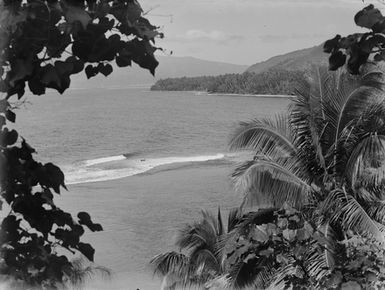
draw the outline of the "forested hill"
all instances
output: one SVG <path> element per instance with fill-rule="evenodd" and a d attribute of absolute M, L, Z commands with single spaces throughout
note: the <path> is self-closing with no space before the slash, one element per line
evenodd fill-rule
<path fill-rule="evenodd" d="M 281 55 L 275 56 L 265 61 L 257 63 L 249 67 L 246 72 L 260 73 L 271 69 L 278 70 L 282 70 L 307 71 L 311 70 L 315 66 L 324 66 L 328 65 L 328 55 L 323 52 L 323 45 L 313 47 L 295 51 Z"/>
<path fill-rule="evenodd" d="M 151 90 L 180 91 L 206 91 L 212 93 L 241 94 L 261 94 L 284 95 L 291 95 L 304 77 L 304 71 L 272 70 L 268 71 L 257 74 L 248 72 L 241 74 L 227 74 L 214 77 L 215 76 L 206 76 L 189 78 L 185 77 L 181 78 L 170 78 L 157 81 L 156 84 L 151 87 Z"/>
<path fill-rule="evenodd" d="M 161 79 L 150 89 L 155 90 L 165 90 L 206 91 L 214 93 L 243 94 L 293 94 L 294 89 L 298 86 L 298 82 L 302 80 L 304 75 L 308 74 L 316 67 L 326 66 L 328 63 L 327 55 L 322 51 L 322 45 L 313 47 L 292 52 L 286 54 L 273 57 L 263 62 L 258 63 L 251 66 L 243 74 L 227 74 L 214 77 L 212 76 L 173 78 Z"/>

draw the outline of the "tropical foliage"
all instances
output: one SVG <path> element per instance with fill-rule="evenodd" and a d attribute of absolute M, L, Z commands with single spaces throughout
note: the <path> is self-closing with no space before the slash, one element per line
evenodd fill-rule
<path fill-rule="evenodd" d="M 352 236 L 347 239 L 339 240 L 325 236 L 325 232 L 313 223 L 306 221 L 303 213 L 286 206 L 279 210 L 269 209 L 261 210 L 244 214 L 232 235 L 238 237 L 228 245 L 227 259 L 223 262 L 227 265 L 228 272 L 218 280 L 226 281 L 219 286 L 229 289 L 251 288 L 260 289 L 381 289 L 385 286 L 384 279 L 384 246 L 377 241 L 360 236 Z M 331 259 L 326 256 L 333 256 Z"/>
<path fill-rule="evenodd" d="M 336 259 L 334 255 L 337 251 L 337 243 L 354 234 L 384 242 L 383 208 L 384 164 L 385 150 L 384 143 L 384 77 L 381 72 L 371 71 L 364 75 L 360 85 L 356 86 L 344 81 L 343 75 L 319 72 L 313 83 L 302 86 L 297 92 L 297 96 L 290 107 L 288 115 L 277 116 L 275 120 L 255 120 L 242 124 L 233 137 L 231 144 L 232 149 L 252 149 L 255 153 L 253 160 L 240 165 L 233 174 L 236 188 L 245 194 L 243 206 L 259 206 L 263 201 L 265 206 L 278 207 L 288 205 L 300 211 L 306 221 L 311 221 L 316 229 L 324 234 L 326 241 L 322 243 L 326 250 L 323 264 L 332 270 Z M 317 267 L 319 271 L 324 267 Z"/>
<path fill-rule="evenodd" d="M 276 70 L 276 69 L 256 74 L 248 72 L 241 74 L 229 74 L 217 76 L 212 76 L 172 78 L 158 80 L 151 88 L 153 90 L 183 91 L 206 91 L 212 93 L 241 94 L 249 94 L 292 95 L 295 89 L 301 82 L 306 72 L 300 71 Z"/>
<path fill-rule="evenodd" d="M 287 114 L 282 114 L 273 119 L 257 119 L 242 123 L 232 136 L 230 147 L 234 150 L 248 150 L 253 152 L 253 158 L 237 166 L 232 175 L 235 189 L 244 195 L 236 225 L 215 247 L 222 256 L 222 271 L 213 271 L 212 282 L 205 282 L 206 286 L 218 285 L 230 288 L 294 288 L 336 289 L 354 287 L 358 289 L 375 289 L 382 286 L 384 281 L 383 270 L 384 260 L 376 251 L 382 252 L 385 239 L 383 188 L 385 184 L 385 126 L 385 78 L 383 73 L 368 67 L 358 84 L 343 72 L 331 73 L 321 69 L 311 78 L 298 87 Z"/>
<path fill-rule="evenodd" d="M 23 97 L 27 85 L 33 95 L 43 95 L 48 87 L 62 93 L 70 86 L 71 76 L 84 71 L 89 79 L 99 73 L 107 76 L 114 70 L 109 62 L 114 61 L 118 67 L 128 67 L 133 61 L 153 74 L 158 63 L 154 57 L 154 39 L 163 35 L 143 16 L 143 12 L 137 0 L 89 0 L 85 1 L 63 0 L 38 0 L 18 1 L 0 0 L 0 91 L 2 95 L 0 101 L 0 205 L 2 205 L 2 221 L 0 227 L 0 270 L 1 280 L 12 280 L 15 284 L 46 289 L 54 289 L 62 286 L 68 281 L 79 281 L 80 273 L 91 273 L 89 266 L 79 269 L 79 263 L 73 262 L 72 258 L 82 254 L 88 261 L 93 262 L 95 250 L 90 244 L 81 242 L 86 227 L 93 232 L 102 230 L 102 226 L 92 221 L 89 213 L 81 212 L 75 218 L 55 205 L 54 196 L 66 188 L 64 175 L 60 168 L 51 163 L 42 164 L 33 158 L 36 151 L 15 130 L 16 113 L 11 97 L 17 95 L 18 99 Z"/>
<path fill-rule="evenodd" d="M 325 42 L 324 47 L 324 51 L 330 54 L 329 61 L 330 69 L 335 70 L 347 64 L 347 67 L 350 73 L 354 74 L 358 74 L 362 65 L 369 61 L 381 61 L 385 60 L 385 39 L 384 35 L 385 29 L 385 19 L 380 10 L 374 7 L 374 5 L 370 4 L 355 15 L 354 20 L 356 25 L 369 30 L 368 32 L 352 34 L 342 38 L 341 35 L 337 35 L 332 39 Z"/>
<path fill-rule="evenodd" d="M 320 279 L 319 285 L 326 289 L 334 288 L 351 289 L 383 289 L 385 286 L 385 275 L 384 245 L 375 241 L 356 236 L 350 238 L 339 242 L 341 246 L 346 251 L 342 251 L 336 261 L 335 267 L 326 275 Z"/>
<path fill-rule="evenodd" d="M 383 35 L 385 19 L 379 10 L 370 5 L 356 14 L 355 23 L 372 31 L 343 37 L 338 35 L 324 44 L 324 51 L 331 54 L 329 61 L 331 71 L 347 65 L 348 73 L 359 74 L 359 83 L 342 71 L 332 73 L 319 69 L 314 76 L 299 85 L 287 113 L 279 115 L 272 119 L 257 119 L 242 123 L 232 136 L 230 147 L 234 150 L 247 150 L 253 152 L 253 158 L 237 166 L 232 175 L 235 189 L 244 195 L 236 225 L 217 245 L 217 252 L 222 254 L 224 271 L 216 273 L 216 277 L 205 283 L 206 287 L 232 288 L 313 289 L 381 289 L 385 287 L 384 265 L 385 221 L 384 217 L 385 151 L 385 77 L 378 63 L 369 64 L 373 55 L 375 61 L 383 60 L 385 39 Z"/>
<path fill-rule="evenodd" d="M 275 120 L 259 119 L 243 123 L 234 135 L 230 145 L 232 149 L 249 149 L 255 152 L 253 160 L 242 164 L 236 168 L 233 177 L 237 189 L 245 193 L 244 205 L 258 204 L 260 198 L 268 199 L 272 206 L 280 207 L 286 204 L 301 210 L 307 210 L 309 217 L 319 219 L 318 224 L 335 224 L 345 229 L 373 235 L 382 240 L 380 213 L 381 207 L 385 150 L 383 146 L 384 134 L 384 77 L 381 72 L 371 71 L 362 77 L 361 85 L 356 87 L 349 82 L 345 82 L 343 74 L 335 74 L 319 71 L 312 83 L 308 83 L 299 88 L 289 110 L 289 114 L 277 116 Z"/>
<path fill-rule="evenodd" d="M 218 209 L 217 217 L 208 211 L 202 211 L 202 219 L 198 222 L 191 224 L 187 224 L 180 229 L 175 242 L 175 246 L 181 250 L 178 252 L 173 251 L 160 254 L 154 257 L 150 263 L 153 267 L 154 273 L 164 277 L 164 287 L 170 287 L 181 286 L 183 287 L 196 285 L 202 286 L 224 273 L 224 264 L 223 266 L 224 257 L 222 252 L 218 250 L 218 246 L 223 243 L 227 233 L 233 230 L 239 217 L 238 211 L 234 210 L 229 213 L 228 219 L 226 227 L 223 221 L 220 209 Z"/>

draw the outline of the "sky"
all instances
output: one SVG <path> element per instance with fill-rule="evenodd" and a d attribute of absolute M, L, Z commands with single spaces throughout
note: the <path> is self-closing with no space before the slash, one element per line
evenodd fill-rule
<path fill-rule="evenodd" d="M 304 48 L 318 45 L 338 34 L 344 35 L 364 31 L 354 24 L 354 15 L 361 9 L 369 4 L 373 3 L 384 12 L 385 4 L 378 0 L 369 1 L 355 0 L 139 0 L 146 15 L 154 25 L 160 26 L 165 35 L 164 40 L 158 40 L 156 44 L 164 49 L 166 54 L 171 52 L 176 56 L 189 56 L 209 60 L 248 65 L 265 60 L 273 56 Z"/>

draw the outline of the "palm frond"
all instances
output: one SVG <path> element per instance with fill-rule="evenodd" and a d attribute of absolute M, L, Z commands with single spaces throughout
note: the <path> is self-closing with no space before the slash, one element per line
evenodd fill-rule
<path fill-rule="evenodd" d="M 331 86 L 327 86 L 329 92 L 326 96 L 322 106 L 326 118 L 325 137 L 325 143 L 328 144 L 329 149 L 327 154 L 332 160 L 328 159 L 337 174 L 344 171 L 346 163 L 345 155 L 351 151 L 347 150 L 347 141 L 351 143 L 351 148 L 354 148 L 354 144 L 351 139 L 352 129 L 352 124 L 361 119 L 363 114 L 367 109 L 369 107 L 375 104 L 383 106 L 384 96 L 382 90 L 370 85 L 370 74 L 368 74 L 364 83 L 366 85 L 357 87 L 353 90 L 354 86 L 347 89 L 336 89 Z"/>
<path fill-rule="evenodd" d="M 376 206 L 377 206 L 381 204 L 384 196 L 384 182 L 378 186 L 371 187 L 367 188 L 361 187 L 355 189 L 354 192 L 356 198 L 365 204 L 365 208 L 369 211 L 372 206 L 374 210 Z"/>
<path fill-rule="evenodd" d="M 100 276 L 105 279 L 109 279 L 112 275 L 111 270 L 105 267 L 99 265 L 91 264 L 87 262 L 82 258 L 77 258 L 70 262 L 72 263 L 70 270 L 66 274 L 69 284 L 74 288 L 82 289 L 87 281 L 92 279 L 96 275 Z"/>
<path fill-rule="evenodd" d="M 362 86 L 352 92 L 345 101 L 338 115 L 337 124 L 336 129 L 337 129 L 336 133 L 337 137 L 351 120 L 355 120 L 360 118 L 365 109 L 374 104 L 383 103 L 384 99 L 383 91 L 372 87 Z"/>
<path fill-rule="evenodd" d="M 352 92 L 358 87 L 355 83 L 348 79 L 347 75 L 340 72 L 327 72 L 318 80 L 318 84 L 322 91 L 322 96 L 319 97 L 322 113 L 324 121 L 328 124 L 329 128 L 328 127 L 329 134 L 332 139 L 335 139 L 335 131 L 337 131 L 341 111 L 342 111 L 344 107 Z M 329 131 L 330 127 L 333 131 Z"/>
<path fill-rule="evenodd" d="M 384 180 L 385 176 L 385 167 L 379 166 L 370 172 L 373 174 L 367 174 L 365 179 L 364 172 L 369 168 L 374 167 L 372 162 L 384 161 L 385 155 L 385 135 L 379 135 L 375 133 L 373 134 L 369 134 L 365 137 L 356 145 L 347 162 L 345 172 L 349 182 L 354 186 L 356 185 L 357 181 L 361 179 L 361 183 L 365 185 L 370 185 L 380 184 Z"/>
<path fill-rule="evenodd" d="M 228 217 L 227 228 L 227 232 L 219 236 L 216 243 L 214 251 L 214 255 L 220 259 L 220 264 L 223 269 L 226 258 L 226 253 L 229 249 L 232 250 L 232 245 L 233 247 L 238 236 L 238 235 L 234 230 L 241 220 L 242 216 L 241 215 L 241 210 L 238 208 L 234 208 L 229 212 Z"/>
<path fill-rule="evenodd" d="M 329 72 L 329 71 L 322 69 L 319 67 L 318 67 L 315 69 L 317 78 L 317 84 L 314 86 L 312 87 L 318 87 L 317 94 L 317 100 L 318 98 L 320 104 L 322 104 L 326 96 L 327 92 L 325 86 L 326 83 L 328 83 L 329 79 L 332 75 Z M 322 109 L 321 108 L 322 119 L 325 119 L 324 113 Z"/>
<path fill-rule="evenodd" d="M 367 72 L 361 77 L 360 84 L 364 86 L 371 87 L 384 91 L 385 91 L 385 76 L 384 72 L 375 67 L 370 67 Z"/>
<path fill-rule="evenodd" d="M 324 156 L 324 151 L 322 142 L 323 130 L 325 125 L 323 113 L 320 104 L 320 98 L 324 98 L 324 93 L 323 85 L 324 80 L 318 78 L 318 86 L 320 91 L 316 94 L 320 97 L 315 97 L 307 85 L 300 86 L 296 91 L 296 96 L 290 106 L 290 125 L 295 135 L 295 139 L 294 143 L 297 149 L 297 154 L 308 169 L 309 173 L 313 174 L 316 176 L 326 172 L 326 166 Z M 327 78 L 328 74 L 323 75 L 323 77 Z"/>
<path fill-rule="evenodd" d="M 195 247 L 198 247 L 205 243 L 206 243 L 206 241 L 205 237 L 201 235 L 202 231 L 196 229 L 201 226 L 198 222 L 193 224 L 187 224 L 182 228 L 179 230 L 175 241 L 175 245 L 179 247 L 179 249 L 183 250 L 184 249 L 191 249 Z"/>
<path fill-rule="evenodd" d="M 203 245 L 210 247 L 215 244 L 218 236 L 219 236 L 218 229 L 218 221 L 215 216 L 211 213 L 206 211 L 202 211 L 202 219 L 198 222 L 191 224 L 187 224 L 179 230 L 175 243 L 180 249 L 193 250 L 197 247 L 201 247 Z"/>
<path fill-rule="evenodd" d="M 269 289 L 287 289 L 289 285 L 286 285 L 286 281 L 291 277 L 304 277 L 305 275 L 304 269 L 295 263 L 295 260 L 291 257 L 290 256 L 289 260 L 285 266 L 280 266 L 274 274 L 273 280 L 271 284 Z"/>
<path fill-rule="evenodd" d="M 296 163 L 296 160 L 276 161 L 261 158 L 257 158 L 238 167 L 234 172 L 233 177 L 235 189 L 245 194 L 244 201 L 244 205 L 251 206 L 260 206 L 262 202 L 271 202 L 270 206 L 276 207 L 280 207 L 286 202 L 295 208 L 299 208 L 308 201 L 308 196 L 312 190 L 308 180 L 306 180 L 307 176 L 300 164 Z"/>
<path fill-rule="evenodd" d="M 373 219 L 381 224 L 385 224 L 385 202 L 383 201 L 377 200 L 376 202 L 372 202 L 368 204 L 368 210 L 367 208 L 368 213 Z"/>
<path fill-rule="evenodd" d="M 221 213 L 220 208 L 221 207 L 218 207 L 217 218 L 217 235 L 219 236 L 224 234 L 224 226 Z"/>
<path fill-rule="evenodd" d="M 328 269 L 333 270 L 335 266 L 336 243 L 337 239 L 336 238 L 336 234 L 332 227 L 328 222 L 325 226 L 324 234 L 326 242 L 325 241 L 324 248 L 325 246 L 324 255 L 325 259 Z"/>
<path fill-rule="evenodd" d="M 311 242 L 308 246 L 304 265 L 310 277 L 314 277 L 316 281 L 319 280 L 329 273 L 334 269 L 335 265 L 335 258 L 337 251 L 337 236 L 334 230 L 331 225 L 327 223 L 327 224 L 319 227 L 318 231 L 321 235 L 316 235 L 317 239 Z"/>
<path fill-rule="evenodd" d="M 185 277 L 188 271 L 188 257 L 182 253 L 174 252 L 176 251 L 170 251 L 172 252 L 167 252 L 157 255 L 151 259 L 150 264 L 152 268 L 154 273 L 162 277 L 163 277 L 170 273 L 176 274 L 180 277 Z"/>
<path fill-rule="evenodd" d="M 227 258 L 227 254 L 233 252 L 237 242 L 237 240 L 239 236 L 236 231 L 233 231 L 224 235 L 223 235 L 219 238 L 215 247 L 215 252 L 214 250 L 215 255 L 221 259 L 220 264 L 221 262 L 221 268 L 224 269 L 226 268 Z"/>
<path fill-rule="evenodd" d="M 307 272 L 309 273 L 309 276 L 313 277 L 317 280 L 321 279 L 329 273 L 329 268 L 325 256 L 324 252 L 311 251 L 306 258 L 306 264 L 305 264 Z"/>
<path fill-rule="evenodd" d="M 196 248 L 190 255 L 190 264 L 189 266 L 192 271 L 196 271 L 200 268 L 200 271 L 204 271 L 207 273 L 209 272 L 220 273 L 221 271 L 222 262 L 220 257 L 216 255 L 216 252 L 212 249 L 208 249 L 204 247 L 200 247 L 202 248 Z"/>
<path fill-rule="evenodd" d="M 228 215 L 227 232 L 231 232 L 236 226 L 239 222 L 241 217 L 241 210 L 238 208 L 233 208 L 235 209 L 231 209 Z"/>
<path fill-rule="evenodd" d="M 227 274 L 226 274 L 214 278 L 208 282 L 204 284 L 205 289 L 231 289 L 231 283 L 229 278 Z"/>
<path fill-rule="evenodd" d="M 272 281 L 273 278 L 276 273 L 276 270 L 272 265 L 268 264 L 258 273 L 257 273 L 256 277 L 254 281 L 254 288 L 257 289 L 265 289 L 269 287 L 271 285 Z"/>
<path fill-rule="evenodd" d="M 338 211 L 335 212 L 332 217 L 332 221 L 338 222 L 340 220 L 342 227 L 346 230 L 352 230 L 357 233 L 369 235 L 376 239 L 380 242 L 385 243 L 384 226 L 373 220 L 361 205 L 354 197 L 342 191 L 336 192 L 333 197 L 338 200 L 339 204 L 337 208 Z"/>
<path fill-rule="evenodd" d="M 260 120 L 256 119 L 249 122 L 242 122 L 239 127 L 234 133 L 230 142 L 230 149 L 233 150 L 247 149 L 255 151 L 258 154 L 264 154 L 272 157 L 277 156 L 286 156 L 295 155 L 296 149 L 293 144 L 292 135 L 289 128 L 287 115 L 277 115 L 275 120 L 264 119 Z"/>

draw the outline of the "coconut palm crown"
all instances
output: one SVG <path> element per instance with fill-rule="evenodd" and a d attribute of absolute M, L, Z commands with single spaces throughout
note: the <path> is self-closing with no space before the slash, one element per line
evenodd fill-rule
<path fill-rule="evenodd" d="M 254 158 L 237 166 L 232 175 L 236 191 L 243 193 L 244 197 L 239 210 L 230 214 L 227 230 L 224 229 L 220 212 L 217 217 L 204 211 L 201 222 L 186 225 L 180 232 L 175 245 L 179 248 L 179 252 L 169 252 L 155 256 L 151 262 L 155 272 L 164 278 L 164 289 L 172 289 L 194 285 L 208 289 L 243 289 L 249 287 L 254 289 L 295 287 L 314 289 L 328 289 L 338 276 L 339 281 L 335 286 L 350 283 L 371 286 L 361 266 L 346 268 L 344 262 L 360 265 L 349 252 L 346 241 L 359 236 L 366 247 L 373 239 L 380 244 L 385 242 L 384 225 L 385 204 L 383 194 L 385 187 L 385 78 L 383 72 L 369 69 L 362 75 L 358 81 L 341 72 L 333 73 L 318 69 L 314 77 L 308 79 L 296 92 L 286 114 L 281 114 L 272 119 L 258 119 L 241 123 L 233 135 L 230 144 L 231 150 L 250 150 Z M 385 261 L 380 261 L 375 264 L 385 266 Z M 363 257 L 368 253 L 360 250 Z M 362 281 L 357 278 L 357 273 L 361 275 Z M 357 281 L 349 281 L 355 276 Z"/>
<path fill-rule="evenodd" d="M 385 242 L 383 221 L 385 210 L 385 204 L 383 200 L 385 168 L 384 160 L 385 154 L 385 78 L 382 72 L 371 69 L 362 76 L 359 82 L 347 79 L 347 75 L 341 72 L 333 73 L 318 69 L 316 76 L 310 79 L 299 88 L 289 107 L 288 114 L 279 115 L 272 119 L 256 119 L 249 122 L 243 122 L 233 135 L 229 147 L 234 150 L 251 150 L 255 153 L 253 160 L 245 162 L 237 167 L 232 175 L 236 189 L 244 194 L 243 207 L 274 207 L 279 208 L 286 204 L 306 214 L 308 220 L 312 220 L 316 225 L 340 233 L 349 231 L 374 237 L 380 241 Z"/>
<path fill-rule="evenodd" d="M 155 274 L 157 274 L 163 278 L 163 282 L 162 289 L 174 289 L 176 286 L 185 288 L 191 286 L 196 286 L 205 287 L 205 284 L 224 273 L 224 257 L 222 252 L 218 250 L 219 245 L 223 244 L 223 240 L 226 239 L 228 233 L 233 230 L 237 224 L 240 217 L 237 209 L 230 211 L 226 227 L 223 221 L 220 209 L 219 208 L 216 216 L 210 212 L 206 211 L 201 211 L 202 217 L 198 222 L 189 223 L 180 229 L 175 240 L 175 245 L 180 251 L 171 251 L 160 254 L 154 257 L 150 262 Z"/>

